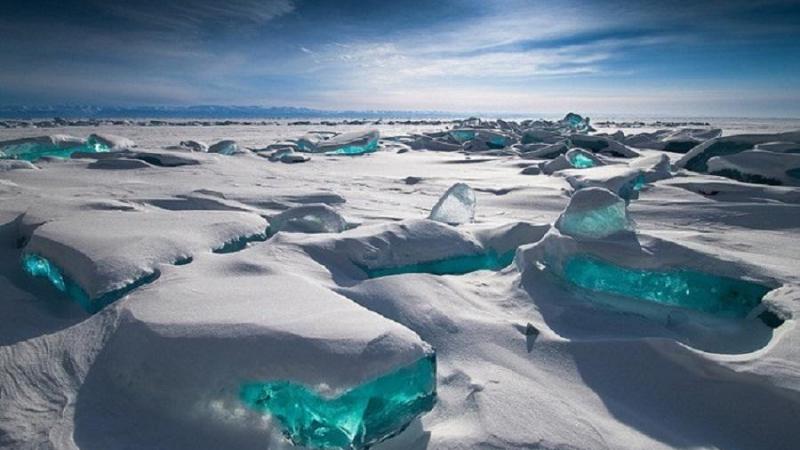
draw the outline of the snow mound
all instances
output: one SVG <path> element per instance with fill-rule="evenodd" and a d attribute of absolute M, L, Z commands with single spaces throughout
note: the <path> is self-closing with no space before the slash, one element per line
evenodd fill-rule
<path fill-rule="evenodd" d="M 684 168 L 696 172 L 707 172 L 708 168 L 707 164 L 708 160 L 716 156 L 724 156 L 731 155 L 752 149 L 756 146 L 773 142 L 800 143 L 800 131 L 775 134 L 736 135 L 721 137 L 709 140 L 695 147 L 680 159 L 676 164 L 677 167 Z"/>
<path fill-rule="evenodd" d="M 232 155 L 237 154 L 242 152 L 237 142 L 233 140 L 222 140 L 212 145 L 207 149 L 208 153 L 213 153 L 225 155 Z"/>
<path fill-rule="evenodd" d="M 638 198 L 638 194 L 644 187 L 646 183 L 644 174 L 642 170 L 624 165 L 608 165 L 586 169 L 571 169 L 559 171 L 557 175 L 565 177 L 568 183 L 576 190 L 580 190 L 589 187 L 601 187 L 609 190 L 625 200 L 628 201 Z"/>
<path fill-rule="evenodd" d="M 166 212 L 156 211 L 133 212 L 111 211 L 96 211 L 76 216 L 53 220 L 36 228 L 24 249 L 24 253 L 45 258 L 78 286 L 92 300 L 114 291 L 125 288 L 157 272 L 159 265 L 172 263 L 224 245 L 243 236 L 262 234 L 266 228 L 266 221 L 257 215 L 237 212 L 199 211 Z"/>
<path fill-rule="evenodd" d="M 273 234 L 279 232 L 320 233 L 338 233 L 343 231 L 348 228 L 347 222 L 336 210 L 325 204 L 310 204 L 291 208 L 269 219 L 269 233 Z"/>
<path fill-rule="evenodd" d="M 709 159 L 707 165 L 709 174 L 723 176 L 744 182 L 773 185 L 800 186 L 800 154 L 790 153 L 776 153 L 771 151 L 755 150 L 749 150 L 726 156 L 717 156 Z"/>

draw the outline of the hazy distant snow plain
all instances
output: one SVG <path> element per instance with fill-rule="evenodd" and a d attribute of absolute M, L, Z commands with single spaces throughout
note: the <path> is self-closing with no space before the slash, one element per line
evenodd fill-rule
<path fill-rule="evenodd" d="M 376 446 L 381 449 L 618 448 L 798 448 L 800 444 L 800 342 L 793 317 L 800 309 L 800 188 L 764 186 L 688 172 L 648 184 L 628 207 L 642 249 L 656 253 L 676 247 L 672 260 L 783 288 L 769 295 L 787 320 L 775 330 L 754 321 L 696 327 L 680 314 L 661 319 L 605 306 L 537 272 L 530 261 L 544 246 L 537 246 L 569 202 L 573 187 L 564 176 L 520 174 L 532 161 L 511 157 L 425 151 L 382 151 L 358 157 L 314 155 L 303 164 L 282 164 L 248 153 L 230 156 L 201 153 L 179 153 L 194 163 L 175 167 L 141 166 L 129 168 L 82 159 L 36 162 L 38 170 L 18 169 L 0 173 L 0 447 L 7 448 L 109 449 L 114 448 L 291 448 L 272 420 L 237 401 L 237 387 L 248 379 L 268 374 L 334 390 L 358 384 L 436 351 L 438 400 L 433 410 L 395 437 Z M 81 136 L 103 131 L 135 140 L 139 150 L 157 152 L 188 138 L 212 143 L 227 137 L 246 147 L 258 147 L 325 127 L 125 127 L 0 130 L 0 140 L 51 133 Z M 116 288 L 156 269 L 158 278 L 92 316 L 44 284 L 32 282 L 19 267 L 25 246 L 62 255 L 62 265 L 74 265 L 75 275 L 100 290 Z M 232 253 L 212 252 L 235 237 L 257 234 L 269 220 L 290 207 L 324 203 L 342 215 L 352 229 L 339 233 L 281 233 Z M 406 264 L 489 250 L 504 252 L 517 249 L 517 261 L 501 271 L 481 270 L 461 275 L 413 273 L 367 279 L 362 267 Z M 474 223 L 453 227 L 424 220 L 441 195 L 458 181 L 472 186 L 478 199 Z M 379 127 L 382 137 L 437 130 L 442 126 Z M 748 130 L 746 121 L 737 121 L 733 131 L 777 132 L 782 125 Z M 660 150 L 639 150 L 644 157 L 660 155 Z"/>

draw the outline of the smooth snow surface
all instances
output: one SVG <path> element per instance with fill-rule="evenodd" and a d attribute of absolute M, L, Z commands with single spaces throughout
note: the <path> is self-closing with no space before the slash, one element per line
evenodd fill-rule
<path fill-rule="evenodd" d="M 0 129 L 0 202 L 0 449 L 282 449 L 332 447 L 384 450 L 540 448 L 599 449 L 795 449 L 800 441 L 800 270 L 800 197 L 797 132 L 778 124 L 654 124 L 597 122 L 574 113 L 555 120 L 358 121 L 174 126 L 166 123 Z"/>

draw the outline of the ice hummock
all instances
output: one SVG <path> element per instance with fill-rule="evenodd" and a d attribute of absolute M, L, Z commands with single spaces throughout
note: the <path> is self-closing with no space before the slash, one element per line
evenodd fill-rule
<path fill-rule="evenodd" d="M 628 217 L 626 203 L 623 199 L 607 189 L 596 187 L 591 187 L 577 190 L 571 198 L 569 204 L 556 222 L 556 226 L 563 234 L 582 239 L 601 239 L 617 233 L 631 229 L 631 222 Z"/>
<path fill-rule="evenodd" d="M 745 182 L 752 183 L 774 185 L 800 186 L 800 179 L 792 175 L 800 171 L 800 154 L 792 153 L 782 153 L 760 150 L 748 150 L 736 154 L 724 156 L 716 156 L 709 159 L 707 163 L 709 173 L 713 175 L 719 175 Z"/>
<path fill-rule="evenodd" d="M 227 140 L 222 140 L 210 146 L 207 151 L 209 153 L 215 153 L 225 155 L 233 155 L 241 152 L 240 146 L 238 144 L 235 140 L 225 139 Z"/>
<path fill-rule="evenodd" d="M 303 205 L 291 208 L 273 217 L 269 221 L 269 233 L 273 234 L 281 231 L 286 232 L 313 233 L 338 233 L 344 231 L 348 226 L 347 222 L 336 210 L 325 204 L 315 204 Z"/>
<path fill-rule="evenodd" d="M 676 163 L 676 166 L 696 172 L 700 172 L 704 173 L 708 171 L 708 161 L 714 157 L 731 155 L 752 149 L 757 146 L 778 142 L 783 142 L 783 145 L 800 144 L 800 132 L 785 132 L 787 133 L 740 135 L 724 136 L 706 141 L 699 145 L 693 148 Z"/>
<path fill-rule="evenodd" d="M 763 285 L 749 281 L 713 275 L 706 273 L 684 269 L 662 270 L 651 270 L 626 267 L 608 262 L 596 257 L 585 255 L 574 255 L 564 262 L 563 272 L 566 279 L 579 287 L 593 291 L 618 295 L 645 300 L 665 305 L 691 309 L 721 317 L 744 318 L 761 302 L 761 298 L 772 289 Z"/>
<path fill-rule="evenodd" d="M 410 365 L 362 384 L 332 398 L 327 398 L 300 384 L 289 381 L 252 382 L 241 386 L 241 399 L 248 407 L 267 413 L 280 424 L 284 433 L 294 444 L 319 448 L 364 449 L 393 436 L 404 430 L 413 419 L 432 409 L 436 399 L 436 370 L 435 357 L 431 355 L 420 359 Z"/>
<path fill-rule="evenodd" d="M 161 274 L 156 270 L 142 276 L 126 286 L 106 292 L 94 298 L 90 297 L 80 285 L 64 274 L 62 269 L 46 258 L 33 253 L 25 253 L 22 258 L 22 268 L 24 272 L 33 277 L 47 279 L 51 285 L 59 291 L 65 294 L 87 312 L 93 314 L 99 311 L 104 307 L 123 297 L 137 288 L 155 281 Z"/>
<path fill-rule="evenodd" d="M 471 187 L 464 183 L 456 183 L 447 190 L 434 206 L 428 219 L 452 225 L 458 225 L 474 221 L 476 200 L 476 196 Z"/>
<path fill-rule="evenodd" d="M 88 140 L 66 135 L 50 135 L 17 139 L 0 142 L 0 158 L 19 159 L 33 162 L 45 157 L 68 158 L 74 153 L 79 152 L 94 153 L 111 151 L 111 147 L 107 145 L 108 141 L 92 135 Z"/>
<path fill-rule="evenodd" d="M 314 153 L 325 153 L 331 155 L 359 155 L 378 151 L 380 134 L 378 130 L 372 130 L 349 132 L 340 134 L 327 132 L 322 132 L 310 133 L 302 138 L 298 139 L 295 145 L 299 151 Z"/>

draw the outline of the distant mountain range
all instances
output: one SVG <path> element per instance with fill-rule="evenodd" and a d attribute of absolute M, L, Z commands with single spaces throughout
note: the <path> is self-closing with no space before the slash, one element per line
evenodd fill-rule
<path fill-rule="evenodd" d="M 246 118 L 375 118 L 439 118 L 465 115 L 448 112 L 426 111 L 337 111 L 281 106 L 276 107 L 248 106 L 199 105 L 191 106 L 108 106 L 86 105 L 0 106 L 0 118 L 27 119 L 53 118 L 57 117 L 68 118 L 182 118 L 190 119 L 223 118 L 241 119 Z"/>

